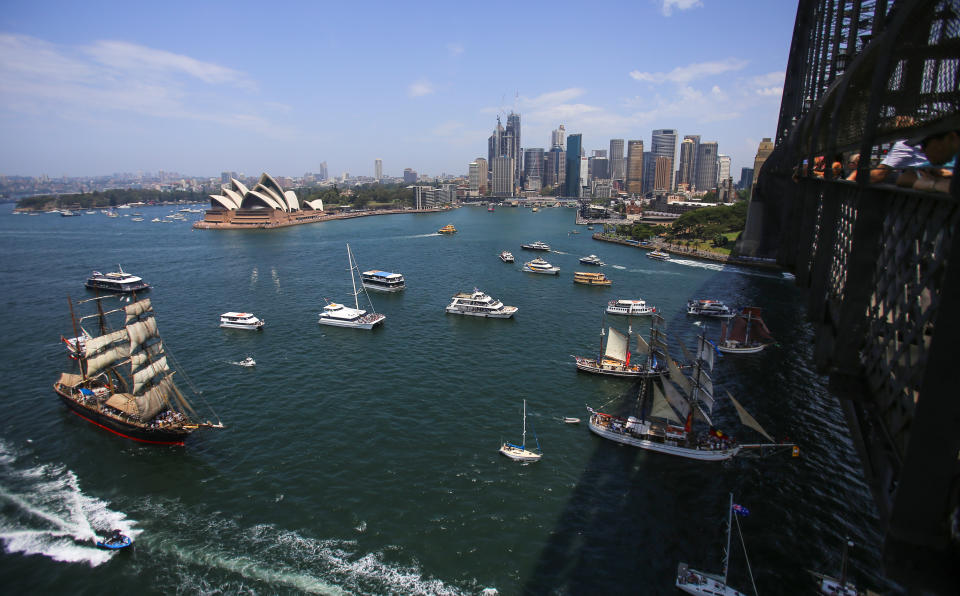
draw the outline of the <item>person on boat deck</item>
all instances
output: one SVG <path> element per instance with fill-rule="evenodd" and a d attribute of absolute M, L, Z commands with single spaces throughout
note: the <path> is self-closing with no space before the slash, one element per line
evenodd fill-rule
<path fill-rule="evenodd" d="M 120 529 L 114 529 L 112 535 L 108 541 L 112 543 L 117 543 L 122 542 L 124 537 Z"/>

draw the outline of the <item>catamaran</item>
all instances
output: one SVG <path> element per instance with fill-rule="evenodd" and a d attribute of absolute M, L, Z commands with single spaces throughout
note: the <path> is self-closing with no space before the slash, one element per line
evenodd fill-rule
<path fill-rule="evenodd" d="M 518 446 L 508 442 L 504 442 L 499 450 L 500 453 L 511 459 L 518 461 L 537 461 L 541 459 L 542 455 L 538 440 L 534 431 L 534 437 L 537 444 L 536 452 L 527 449 L 525 444 L 526 432 L 526 402 L 524 399 L 523 404 L 523 432 L 521 445 Z"/>
<path fill-rule="evenodd" d="M 675 586 L 683 592 L 697 596 L 745 596 L 727 584 L 732 524 L 735 519 L 744 549 L 744 555 L 754 594 L 758 594 L 750 565 L 737 516 L 749 514 L 745 507 L 733 503 L 733 496 L 731 492 L 728 513 L 727 541 L 723 559 L 723 570 L 722 575 L 705 572 L 690 568 L 686 563 L 679 562 Z"/>
<path fill-rule="evenodd" d="M 87 339 L 77 354 L 78 371 L 62 372 L 53 389 L 74 414 L 87 421 L 120 436 L 145 443 L 182 445 L 190 434 L 199 429 L 221 429 L 224 424 L 202 420 L 188 399 L 174 382 L 173 376 L 178 372 L 195 394 L 199 395 L 160 338 L 156 320 L 150 299 L 142 299 L 115 309 L 104 310 L 104 301 L 116 298 L 112 295 L 83 300 L 77 304 L 96 303 L 97 313 L 79 317 L 74 314 L 74 303 L 70 301 L 71 320 L 75 331 L 84 320 L 95 319 L 99 322 L 99 334 Z M 107 320 L 119 312 L 125 315 L 123 326 L 118 329 L 112 328 Z"/>
<path fill-rule="evenodd" d="M 744 307 L 740 313 L 736 314 L 730 322 L 724 321 L 721 326 L 721 336 L 716 348 L 721 352 L 739 354 L 745 354 L 758 353 L 775 342 L 761 316 L 761 309 L 757 307 Z"/>
<path fill-rule="evenodd" d="M 794 456 L 799 454 L 797 446 L 791 443 L 777 443 L 728 391 L 727 394 L 743 424 L 764 436 L 770 443 L 742 444 L 727 434 L 715 428 L 709 417 L 714 406 L 713 383 L 706 369 L 713 369 L 714 347 L 702 334 L 698 339 L 698 347 L 692 375 L 688 377 L 681 372 L 675 361 L 668 359 L 669 380 L 647 379 L 641 386 L 636 405 L 636 414 L 623 418 L 588 408 L 590 430 L 602 438 L 648 450 L 704 461 L 721 461 L 731 459 L 746 449 L 770 449 L 792 447 Z M 694 421 L 708 424 L 709 431 L 694 432 Z"/>
<path fill-rule="evenodd" d="M 357 290 L 355 271 L 359 274 L 359 269 L 352 254 L 349 244 L 347 243 L 348 261 L 353 287 L 353 295 L 355 299 L 355 308 L 350 308 L 338 303 L 328 302 L 318 317 L 318 323 L 322 325 L 367 329 L 371 329 L 385 320 L 386 316 L 375 312 L 371 301 L 362 284 Z M 359 308 L 358 296 L 361 292 L 366 296 L 370 307 L 370 312 Z"/>

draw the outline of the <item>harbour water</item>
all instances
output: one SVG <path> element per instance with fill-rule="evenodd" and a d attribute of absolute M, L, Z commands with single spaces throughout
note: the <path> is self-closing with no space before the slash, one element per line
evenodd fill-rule
<path fill-rule="evenodd" d="M 25 592 L 100 594 L 107 587 L 141 593 L 360 594 L 671 594 L 678 561 L 712 572 L 721 570 L 728 492 L 752 512 L 740 522 L 760 593 L 802 593 L 813 589 L 807 569 L 837 573 L 844 538 L 855 540 L 850 574 L 860 584 L 882 589 L 875 512 L 838 404 L 811 366 L 811 327 L 805 322 L 802 295 L 778 273 L 686 260 L 654 262 L 639 249 L 594 241 L 585 229 L 573 236 L 573 210 L 466 207 L 446 213 L 361 218 L 266 231 L 196 231 L 186 223 L 150 223 L 169 208 L 140 207 L 145 219 L 14 215 L 7 205 L 0 208 L 1 375 L 4 414 L 0 422 L 0 584 Z M 759 305 L 779 346 L 756 355 L 721 357 L 714 374 L 718 397 L 714 422 L 747 442 L 760 438 L 738 427 L 727 389 L 773 434 L 801 444 L 801 456 L 741 457 L 724 464 L 700 463 L 621 446 L 596 437 L 586 429 L 587 406 L 625 412 L 637 392 L 630 382 L 577 373 L 571 356 L 597 353 L 603 306 L 612 298 L 644 298 L 663 314 L 675 353 L 681 342 L 691 350 L 701 327 L 683 309 L 690 298 L 717 298 L 735 306 Z M 118 264 L 147 280 L 164 341 L 227 427 L 224 431 L 196 433 L 184 447 L 145 446 L 118 438 L 68 413 L 50 386 L 70 364 L 59 336 L 71 334 L 67 297 L 86 297 L 83 282 L 92 270 L 113 271 Z M 371 332 L 318 326 L 323 301 L 352 302 L 345 243 L 349 242 L 360 267 L 404 273 L 405 292 L 371 295 L 387 322 Z M 452 294 L 475 287 L 520 309 L 512 320 L 491 320 L 445 315 Z M 520 465 L 497 454 L 502 440 L 519 441 L 522 400 L 545 456 L 538 464 Z M 579 258 L 594 252 L 604 261 L 610 289 L 572 284 Z M 90 547 L 89 537 L 117 527 L 136 537 L 135 551 L 108 554 Z M 250 310 L 267 322 L 262 333 L 219 329 L 219 313 Z M 541 255 L 562 269 L 559 277 L 521 273 L 522 262 Z M 733 544 L 730 584 L 750 590 L 742 549 Z M 554 247 L 546 256 L 521 250 L 519 245 L 538 239 Z M 435 232 L 449 222 L 460 231 L 450 237 Z M 251 369 L 231 364 L 249 355 L 257 361 Z M 518 262 L 505 265 L 497 256 L 506 248 Z M 625 331 L 626 318 L 608 317 L 607 322 Z M 717 337 L 720 325 L 707 320 L 708 336 Z M 562 424 L 566 415 L 585 419 L 581 425 Z M 649 320 L 633 319 L 634 331 L 644 330 Z"/>

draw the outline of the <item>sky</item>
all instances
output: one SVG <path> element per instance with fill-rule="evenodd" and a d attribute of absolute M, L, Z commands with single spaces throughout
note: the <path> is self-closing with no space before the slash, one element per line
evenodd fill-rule
<path fill-rule="evenodd" d="M 177 1 L 150 2 L 4 0 L 0 27 L 0 175 L 94 176 L 122 172 L 175 171 L 188 176 L 218 176 L 221 171 L 292 176 L 317 171 L 324 160 L 331 175 L 374 175 L 374 159 L 382 158 L 384 175 L 400 176 L 406 167 L 428 175 L 467 174 L 469 161 L 487 155 L 487 141 L 498 118 L 514 110 L 521 115 L 521 146 L 549 148 L 550 132 L 563 123 L 568 134 L 581 133 L 585 150 L 608 149 L 610 138 L 642 139 L 648 151 L 652 129 L 671 128 L 718 143 L 720 153 L 732 157 L 731 175 L 738 180 L 741 167 L 751 167 L 761 137 L 774 137 L 797 0 L 674 0 L 507 2 Z"/>

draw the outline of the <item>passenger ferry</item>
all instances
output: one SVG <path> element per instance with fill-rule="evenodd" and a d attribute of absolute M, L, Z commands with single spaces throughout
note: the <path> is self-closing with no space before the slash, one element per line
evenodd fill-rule
<path fill-rule="evenodd" d="M 119 292 L 124 293 L 148 290 L 150 286 L 139 277 L 127 273 L 118 265 L 119 271 L 104 274 L 98 271 L 94 271 L 91 276 L 85 281 L 85 286 L 90 289 L 103 290 L 111 292 Z"/>
<path fill-rule="evenodd" d="M 670 255 L 668 253 L 658 250 L 660 249 L 656 249 L 647 253 L 647 257 L 652 259 L 664 261 L 669 259 Z"/>
<path fill-rule="evenodd" d="M 605 264 L 595 255 L 591 253 L 591 255 L 579 259 L 579 262 L 583 264 L 602 266 Z"/>
<path fill-rule="evenodd" d="M 728 318 L 733 317 L 735 313 L 727 306 L 718 300 L 706 299 L 690 300 L 687 304 L 687 314 L 691 315 L 717 317 L 720 318 Z"/>
<path fill-rule="evenodd" d="M 446 308 L 446 313 L 493 318 L 510 318 L 519 309 L 514 306 L 506 306 L 500 301 L 493 298 L 474 287 L 473 292 L 459 292 L 452 297 L 452 302 Z"/>
<path fill-rule="evenodd" d="M 377 291 L 392 292 L 400 291 L 405 289 L 405 281 L 402 274 L 375 270 L 362 272 L 361 277 L 362 284 L 365 288 Z"/>
<path fill-rule="evenodd" d="M 503 262 L 508 263 L 513 263 L 515 259 L 512 253 L 508 251 L 502 251 L 500 254 L 500 258 Z"/>
<path fill-rule="evenodd" d="M 521 245 L 522 248 L 527 250 L 550 251 L 550 246 L 540 241 L 535 242 Z"/>
<path fill-rule="evenodd" d="M 610 286 L 613 282 L 602 273 L 582 272 L 575 272 L 573 282 L 586 285 L 603 286 Z"/>
<path fill-rule="evenodd" d="M 448 224 L 438 230 L 438 233 L 443 234 L 453 234 L 457 232 L 456 228 L 452 224 Z"/>
<path fill-rule="evenodd" d="M 541 274 L 556 275 L 559 273 L 559 268 L 551 265 L 550 263 L 541 258 L 537 258 L 524 264 L 523 271 Z"/>
<path fill-rule="evenodd" d="M 651 306 L 647 306 L 644 300 L 638 299 L 620 299 L 609 301 L 606 310 L 607 313 L 621 315 L 638 316 L 651 315 L 656 312 L 656 308 Z"/>
<path fill-rule="evenodd" d="M 235 312 L 227 312 L 220 315 L 220 327 L 227 328 L 250 330 L 261 330 L 266 322 L 259 319 L 251 313 Z"/>

